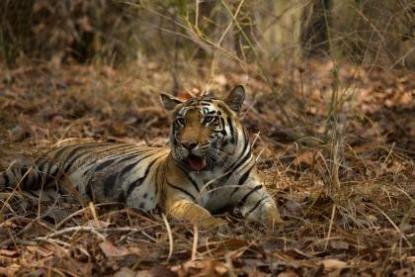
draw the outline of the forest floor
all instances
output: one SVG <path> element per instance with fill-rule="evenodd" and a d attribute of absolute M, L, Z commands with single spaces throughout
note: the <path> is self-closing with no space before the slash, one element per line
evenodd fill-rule
<path fill-rule="evenodd" d="M 229 222 L 230 229 L 218 232 L 198 230 L 189 225 L 170 222 L 171 232 L 160 214 L 148 215 L 114 205 L 82 205 L 75 198 L 59 195 L 40 199 L 25 191 L 0 192 L 0 275 L 55 275 L 84 276 L 94 275 L 139 276 L 262 276 L 381 275 L 414 276 L 415 270 L 415 73 L 342 64 L 336 67 L 329 61 L 311 61 L 299 67 L 275 67 L 265 83 L 254 66 L 245 70 L 225 68 L 213 70 L 197 64 L 185 65 L 179 77 L 179 97 L 196 95 L 207 88 L 222 94 L 236 84 L 246 84 L 248 95 L 242 117 L 255 142 L 258 163 L 267 186 L 277 201 L 285 224 L 271 236 L 230 213 L 219 215 Z M 91 138 L 101 141 L 143 141 L 151 145 L 162 145 L 167 142 L 168 116 L 159 105 L 159 92 L 170 92 L 172 76 L 161 64 L 143 61 L 121 69 L 100 66 L 78 66 L 30 65 L 11 70 L 0 70 L 0 169 L 4 169 L 14 160 L 45 149 L 58 142 L 72 138 Z"/>

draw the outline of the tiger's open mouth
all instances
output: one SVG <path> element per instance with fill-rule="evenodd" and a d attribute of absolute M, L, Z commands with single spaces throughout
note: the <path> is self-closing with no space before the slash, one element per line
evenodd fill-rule
<path fill-rule="evenodd" d="M 203 157 L 201 157 L 191 154 L 187 157 L 186 161 L 187 165 L 193 170 L 198 171 L 202 170 L 207 167 L 206 159 Z"/>

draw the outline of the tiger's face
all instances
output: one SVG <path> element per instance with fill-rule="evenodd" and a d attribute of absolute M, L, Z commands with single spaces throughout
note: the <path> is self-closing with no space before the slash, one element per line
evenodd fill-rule
<path fill-rule="evenodd" d="M 192 171 L 210 170 L 217 166 L 223 165 L 230 156 L 234 153 L 238 138 L 239 133 L 238 131 L 242 126 L 238 118 L 238 114 L 240 110 L 245 96 L 245 92 L 243 86 L 237 86 L 231 92 L 226 99 L 222 100 L 209 95 L 205 95 L 187 100 L 188 101 L 182 101 L 170 95 L 162 94 L 161 98 L 164 107 L 171 112 L 171 118 L 170 145 L 173 159 L 182 166 Z"/>

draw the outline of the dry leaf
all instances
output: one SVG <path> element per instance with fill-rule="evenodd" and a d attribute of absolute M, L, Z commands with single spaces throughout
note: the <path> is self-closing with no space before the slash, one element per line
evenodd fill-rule
<path fill-rule="evenodd" d="M 219 75 L 215 75 L 213 78 L 213 81 L 222 86 L 225 86 L 227 84 L 227 80 L 225 76 L 226 75 L 220 74 Z"/>
<path fill-rule="evenodd" d="M 5 267 L 0 267 L 0 274 L 2 277 L 4 273 L 4 276 L 16 276 L 16 274 L 19 270 L 21 267 L 20 265 L 16 264 L 12 264 Z"/>
<path fill-rule="evenodd" d="M 4 249 L 0 249 L 0 256 L 12 257 L 16 257 L 20 254 L 15 250 L 10 250 Z"/>
<path fill-rule="evenodd" d="M 396 269 L 393 273 L 393 276 L 400 277 L 405 277 L 414 276 L 415 272 L 415 271 L 409 268 L 405 268 L 397 270 Z"/>
<path fill-rule="evenodd" d="M 302 214 L 302 207 L 300 203 L 294 200 L 288 199 L 285 201 L 283 206 L 285 207 L 288 213 L 288 215 L 293 216 L 298 216 Z"/>
<path fill-rule="evenodd" d="M 111 127 L 112 132 L 116 135 L 125 135 L 127 130 L 126 126 L 123 122 L 117 121 L 112 124 Z"/>
<path fill-rule="evenodd" d="M 296 273 L 292 271 L 284 271 L 286 272 L 282 272 L 277 275 L 277 277 L 296 277 L 300 276 Z"/>
<path fill-rule="evenodd" d="M 331 247 L 331 248 L 339 250 L 345 250 L 349 249 L 350 246 L 349 243 L 345 242 L 346 241 L 336 240 L 331 240 L 329 244 Z"/>
<path fill-rule="evenodd" d="M 343 261 L 336 259 L 326 259 L 321 262 L 323 265 L 325 269 L 330 270 L 341 269 L 347 267 L 347 263 Z"/>
<path fill-rule="evenodd" d="M 150 271 L 152 277 L 177 277 L 178 275 L 178 274 L 165 266 L 161 265 L 157 265 L 159 266 L 154 266 Z M 137 276 L 142 276 L 139 271 Z"/>
<path fill-rule="evenodd" d="M 314 151 L 306 151 L 298 155 L 297 156 L 294 160 L 293 163 L 294 165 L 299 166 L 302 164 L 307 164 L 305 165 L 310 166 L 314 163 L 314 159 L 315 153 Z"/>
<path fill-rule="evenodd" d="M 124 267 L 122 268 L 114 274 L 114 277 L 134 277 L 138 275 L 136 272 L 128 268 Z M 145 277 L 149 276 L 150 277 L 153 275 L 149 275 L 141 274 L 139 276 Z"/>
<path fill-rule="evenodd" d="M 33 253 L 42 257 L 45 257 L 53 255 L 53 251 L 47 250 L 41 247 L 37 246 L 27 246 L 27 250 L 28 250 Z"/>
<path fill-rule="evenodd" d="M 107 240 L 106 240 L 99 244 L 101 250 L 102 250 L 106 257 L 120 257 L 129 255 L 134 254 L 139 255 L 141 251 L 138 248 L 134 247 L 129 247 L 129 248 L 122 246 L 116 246 L 111 242 Z"/>

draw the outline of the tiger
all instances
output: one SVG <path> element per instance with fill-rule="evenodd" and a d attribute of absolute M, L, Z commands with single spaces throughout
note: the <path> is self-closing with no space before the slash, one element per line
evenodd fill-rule
<path fill-rule="evenodd" d="M 239 119 L 246 92 L 241 84 L 231 90 L 225 98 L 219 98 L 209 93 L 183 100 L 166 93 L 160 93 L 161 104 L 169 115 L 170 127 L 168 143 L 165 147 L 151 147 L 136 143 L 92 142 L 56 147 L 35 159 L 31 167 L 19 165 L 11 166 L 0 174 L 0 189 L 7 187 L 16 189 L 16 185 L 23 190 L 35 190 L 68 181 L 82 198 L 95 203 L 119 202 L 128 207 L 147 212 L 151 212 L 158 208 L 170 218 L 188 222 L 209 229 L 227 224 L 226 220 L 213 215 L 219 211 L 230 208 L 239 209 L 241 215 L 249 221 L 258 223 L 269 229 L 273 229 L 283 222 L 274 199 L 267 191 L 258 173 L 255 159 L 247 131 Z"/>

